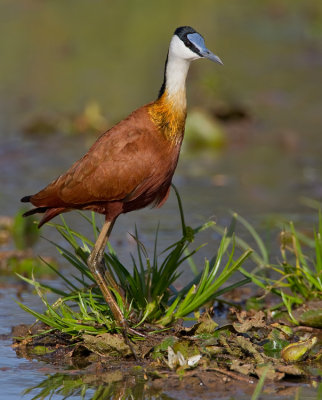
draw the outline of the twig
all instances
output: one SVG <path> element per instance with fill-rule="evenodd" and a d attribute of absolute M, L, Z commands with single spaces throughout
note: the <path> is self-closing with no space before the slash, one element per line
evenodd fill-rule
<path fill-rule="evenodd" d="M 219 368 L 213 367 L 209 368 L 206 369 L 209 371 L 215 371 L 228 376 L 234 379 L 245 382 L 253 384 L 254 382 L 255 381 L 251 379 L 243 376 L 234 372 Z"/>

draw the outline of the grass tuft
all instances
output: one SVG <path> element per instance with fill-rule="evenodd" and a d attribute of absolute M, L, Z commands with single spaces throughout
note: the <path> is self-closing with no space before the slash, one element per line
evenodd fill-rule
<path fill-rule="evenodd" d="M 292 222 L 286 223 L 280 234 L 280 247 L 281 259 L 278 265 L 271 263 L 267 248 L 257 232 L 246 220 L 236 214 L 233 215 L 237 222 L 241 223 L 251 236 L 255 242 L 257 247 L 250 256 L 255 265 L 254 269 L 250 272 L 246 271 L 242 266 L 238 269 L 256 285 L 263 289 L 265 294 L 272 293 L 280 297 L 284 306 L 287 311 L 291 321 L 295 324 L 299 324 L 293 314 L 294 307 L 301 305 L 309 300 L 322 299 L 322 215 L 319 211 L 318 221 L 318 225 L 313 231 L 305 234 L 297 230 Z M 249 245 L 237 236 L 236 243 L 240 249 L 245 250 Z M 224 230 L 220 227 L 214 226 L 215 230 L 223 235 Z"/>
<path fill-rule="evenodd" d="M 104 257 L 109 282 L 113 283 L 111 289 L 124 315 L 135 326 L 148 322 L 154 324 L 165 326 L 175 323 L 178 319 L 191 317 L 192 313 L 197 313 L 209 303 L 214 301 L 225 292 L 250 282 L 250 278 L 244 278 L 230 286 L 223 287 L 231 276 L 241 267 L 252 253 L 252 249 L 246 249 L 236 257 L 235 252 L 234 217 L 228 230 L 224 232 L 216 254 L 209 260 L 205 259 L 200 271 L 190 283 L 180 290 L 175 289 L 181 273 L 180 268 L 184 263 L 194 266 L 196 272 L 197 266 L 192 257 L 206 244 L 191 249 L 195 238 L 199 233 L 215 225 L 212 221 L 193 228 L 186 225 L 181 201 L 178 191 L 174 188 L 177 197 L 181 224 L 181 234 L 178 240 L 162 251 L 158 251 L 159 225 L 156 230 L 153 254 L 151 258 L 141 240 L 136 228 L 133 237 L 136 243 L 136 257 L 132 256 L 132 266 L 128 269 L 121 261 L 110 243 Z M 20 278 L 34 286 L 37 294 L 45 306 L 45 313 L 37 313 L 19 302 L 22 308 L 50 327 L 71 334 L 88 333 L 95 334 L 118 330 L 108 306 L 96 285 L 93 277 L 86 264 L 87 259 L 93 246 L 93 242 L 70 227 L 61 216 L 62 224 L 51 224 L 65 240 L 66 246 L 51 242 L 74 269 L 76 273 L 69 278 L 50 265 L 51 268 L 61 280 L 66 289 L 61 290 L 29 278 Z M 94 212 L 90 218 L 81 212 L 82 217 L 91 225 L 96 238 L 99 230 L 96 224 Z M 49 291 L 59 296 L 53 305 L 48 302 L 45 295 Z"/>

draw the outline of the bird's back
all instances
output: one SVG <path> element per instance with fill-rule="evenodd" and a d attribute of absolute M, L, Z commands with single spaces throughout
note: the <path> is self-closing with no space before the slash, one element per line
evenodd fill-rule
<path fill-rule="evenodd" d="M 52 207 L 66 209 L 92 209 L 106 214 L 109 202 L 118 202 L 123 204 L 121 212 L 126 212 L 134 209 L 143 207 L 153 202 L 157 204 L 162 202 L 170 184 L 177 162 L 181 143 L 174 143 L 166 137 L 164 130 L 153 119 L 157 105 L 157 101 L 142 107 L 135 111 L 100 137 L 83 157 L 72 165 L 67 171 L 38 193 L 30 197 L 30 201 L 37 207 Z"/>

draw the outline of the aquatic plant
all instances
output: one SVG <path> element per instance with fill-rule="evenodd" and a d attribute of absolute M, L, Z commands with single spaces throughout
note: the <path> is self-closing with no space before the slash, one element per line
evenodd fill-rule
<path fill-rule="evenodd" d="M 189 248 L 198 234 L 214 225 L 211 221 L 194 228 L 186 226 L 181 200 L 178 191 L 174 188 L 177 197 L 182 231 L 180 239 L 158 254 L 158 239 L 159 227 L 156 231 L 153 255 L 150 259 L 148 252 L 140 240 L 136 229 L 133 237 L 136 243 L 137 257 L 132 256 L 132 266 L 128 269 L 121 261 L 113 247 L 109 244 L 108 252 L 104 256 L 106 268 L 105 275 L 120 307 L 125 316 L 134 328 L 146 322 L 168 327 L 179 319 L 191 317 L 208 303 L 213 302 L 224 293 L 249 282 L 250 278 L 244 278 L 232 285 L 222 288 L 232 274 L 238 270 L 252 252 L 249 248 L 236 257 L 233 224 L 224 233 L 216 254 L 209 260 L 205 260 L 200 272 L 190 283 L 180 290 L 175 289 L 175 284 L 180 276 L 179 268 L 185 261 L 194 266 L 193 255 L 205 245 L 198 246 L 191 251 Z M 83 332 L 95 334 L 118 329 L 109 308 L 97 287 L 94 279 L 86 264 L 93 242 L 79 233 L 71 229 L 62 217 L 62 224 L 52 224 L 72 249 L 70 250 L 53 242 L 60 254 L 80 273 L 69 278 L 50 264 L 46 263 L 64 282 L 66 289 L 62 290 L 39 282 L 34 279 L 20 277 L 34 286 L 46 309 L 44 313 L 37 312 L 22 304 L 22 308 L 50 327 L 72 334 Z M 83 218 L 91 224 L 95 238 L 99 231 L 93 213 L 91 219 L 83 213 Z M 59 296 L 53 305 L 49 303 L 46 296 L 47 290 Z M 116 288 L 122 288 L 121 296 Z"/>
<path fill-rule="evenodd" d="M 278 309 L 284 305 L 292 322 L 298 324 L 297 320 L 293 314 L 294 307 L 299 306 L 310 300 L 322 299 L 322 215 L 319 211 L 319 219 L 318 227 L 305 234 L 298 231 L 295 227 L 293 222 L 283 223 L 283 228 L 280 234 L 280 245 L 281 259 L 280 264 L 274 264 L 270 262 L 269 252 L 264 242 L 254 228 L 243 218 L 237 214 L 233 214 L 233 218 L 244 226 L 256 243 L 257 249 L 250 255 L 256 266 L 250 273 L 243 268 L 239 269 L 245 276 L 250 278 L 254 284 L 258 286 L 264 290 L 265 294 L 272 293 L 281 297 L 282 302 L 273 308 Z M 236 236 L 236 244 L 242 249 L 248 248 L 249 244 L 240 238 Z M 212 227 L 223 234 L 223 229 L 217 226 Z"/>

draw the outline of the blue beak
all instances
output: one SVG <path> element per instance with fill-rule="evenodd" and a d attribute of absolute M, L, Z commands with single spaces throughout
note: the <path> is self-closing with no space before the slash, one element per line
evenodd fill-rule
<path fill-rule="evenodd" d="M 212 61 L 216 62 L 222 65 L 223 65 L 223 63 L 220 58 L 209 50 L 208 50 L 206 46 L 203 38 L 200 34 L 196 33 L 192 33 L 187 35 L 188 40 L 196 47 L 199 53 L 202 57 L 207 58 Z"/>

